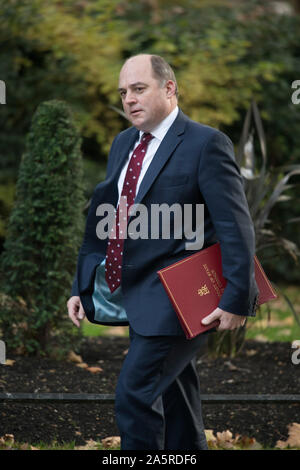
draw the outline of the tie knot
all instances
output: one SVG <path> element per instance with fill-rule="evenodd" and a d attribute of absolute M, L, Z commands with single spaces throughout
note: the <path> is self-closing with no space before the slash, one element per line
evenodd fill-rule
<path fill-rule="evenodd" d="M 144 133 L 142 136 L 141 142 L 145 144 L 148 144 L 149 142 L 153 137 L 151 133 Z"/>

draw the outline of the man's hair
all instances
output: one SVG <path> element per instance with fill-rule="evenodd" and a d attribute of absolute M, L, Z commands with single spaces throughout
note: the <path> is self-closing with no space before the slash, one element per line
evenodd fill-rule
<path fill-rule="evenodd" d="M 175 84 L 175 92 L 177 99 L 178 97 L 178 88 L 176 79 L 175 74 L 173 70 L 169 64 L 160 56 L 156 55 L 151 55 L 151 62 L 153 74 L 156 79 L 161 83 L 161 86 L 165 86 L 164 85 L 168 80 L 172 80 Z"/>

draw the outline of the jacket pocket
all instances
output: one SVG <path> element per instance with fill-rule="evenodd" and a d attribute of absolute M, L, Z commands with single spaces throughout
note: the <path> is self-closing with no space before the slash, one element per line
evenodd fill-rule
<path fill-rule="evenodd" d="M 181 175 L 171 176 L 165 175 L 158 179 L 157 181 L 157 187 L 158 185 L 160 189 L 165 189 L 182 186 L 186 185 L 188 183 L 189 177 L 188 175 Z"/>

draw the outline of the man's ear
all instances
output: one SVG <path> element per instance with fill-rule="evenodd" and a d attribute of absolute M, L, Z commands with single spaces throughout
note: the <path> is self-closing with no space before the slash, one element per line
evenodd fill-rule
<path fill-rule="evenodd" d="M 176 93 L 176 86 L 174 81 L 170 80 L 168 80 L 165 85 L 167 94 L 167 97 L 171 97 L 175 95 Z"/>

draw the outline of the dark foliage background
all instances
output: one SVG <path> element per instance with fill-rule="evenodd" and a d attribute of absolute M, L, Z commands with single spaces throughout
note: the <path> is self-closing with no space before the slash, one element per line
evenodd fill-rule
<path fill-rule="evenodd" d="M 121 107 L 116 90 L 119 70 L 125 58 L 140 51 L 162 54 L 175 69 L 179 85 L 181 109 L 194 119 L 219 128 L 229 135 L 237 147 L 245 115 L 252 98 L 258 103 L 266 134 L 269 171 L 300 162 L 300 105 L 293 104 L 291 83 L 300 77 L 300 35 L 299 2 L 283 2 L 285 7 L 260 0 L 241 1 L 201 0 L 148 0 L 138 1 L 104 0 L 84 1 L 0 0 L 0 79 L 5 81 L 7 89 L 7 104 L 0 107 L 0 248 L 7 236 L 8 219 L 15 200 L 15 186 L 21 158 L 25 148 L 25 137 L 34 113 L 40 103 L 54 99 L 65 100 L 72 107 L 82 140 L 84 175 L 84 193 L 87 201 L 96 184 L 104 178 L 107 153 L 114 135 L 129 124 L 112 107 Z M 274 229 L 284 237 L 296 242 L 300 239 L 299 188 L 296 177 L 290 181 L 294 186 L 289 189 L 291 200 L 282 201 L 273 208 L 270 215 Z M 276 257 L 276 253 L 267 251 L 263 255 L 268 270 L 275 281 L 298 282 L 299 268 L 291 257 Z"/>

